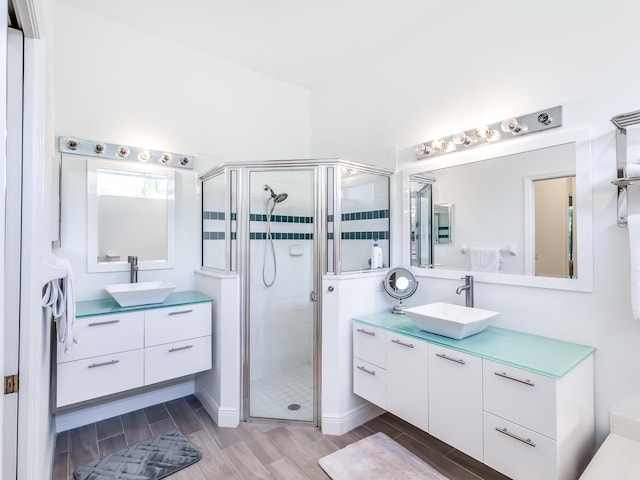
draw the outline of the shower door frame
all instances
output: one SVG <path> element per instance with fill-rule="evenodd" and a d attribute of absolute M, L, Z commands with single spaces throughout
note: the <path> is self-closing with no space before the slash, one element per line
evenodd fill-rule
<path fill-rule="evenodd" d="M 242 353 L 242 407 L 241 418 L 247 422 L 282 422 L 307 425 L 320 427 L 321 369 L 321 294 L 319 290 L 322 283 L 323 266 L 326 262 L 326 241 L 320 241 L 326 238 L 326 222 L 320 220 L 326 218 L 326 187 L 327 181 L 326 166 L 317 161 L 269 161 L 268 164 L 245 165 L 238 169 L 239 197 L 237 218 L 238 238 L 238 270 L 241 275 L 241 295 L 242 327 L 241 338 L 243 338 Z M 251 196 L 250 181 L 251 173 L 272 172 L 285 172 L 298 171 L 312 172 L 313 192 L 313 206 L 312 281 L 312 290 L 309 295 L 314 295 L 313 308 L 313 356 L 313 400 L 313 415 L 311 421 L 274 418 L 268 417 L 255 417 L 250 415 L 250 342 L 250 287 L 251 283 L 250 268 L 250 217 Z"/>

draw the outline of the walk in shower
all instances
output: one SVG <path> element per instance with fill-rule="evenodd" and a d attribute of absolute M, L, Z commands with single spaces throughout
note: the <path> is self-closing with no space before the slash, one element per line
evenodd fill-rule
<path fill-rule="evenodd" d="M 339 160 L 293 160 L 226 164 L 202 175 L 202 267 L 210 271 L 240 275 L 242 285 L 243 345 L 243 415 L 244 420 L 267 419 L 318 424 L 321 345 L 320 346 L 322 292 L 318 290 L 323 275 L 369 270 L 371 247 L 375 238 L 383 250 L 383 266 L 389 263 L 389 179 L 391 172 L 365 165 Z"/>

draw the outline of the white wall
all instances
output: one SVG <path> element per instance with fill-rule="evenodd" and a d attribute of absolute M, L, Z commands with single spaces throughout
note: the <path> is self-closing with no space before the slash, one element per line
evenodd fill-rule
<path fill-rule="evenodd" d="M 334 79 L 333 83 L 313 92 L 313 128 L 312 151 L 313 156 L 336 156 L 393 168 L 396 147 L 400 166 L 414 161 L 413 147 L 417 143 L 489 122 L 562 104 L 564 108 L 564 129 L 590 128 L 592 140 L 595 285 L 594 293 L 579 293 L 481 283 L 476 287 L 476 306 L 501 311 L 497 325 L 596 346 L 596 418 L 598 442 L 608 431 L 608 412 L 613 403 L 640 391 L 640 363 L 635 360 L 640 338 L 640 322 L 632 319 L 630 304 L 628 231 L 616 227 L 616 189 L 609 182 L 616 176 L 614 130 L 609 120 L 612 116 L 640 108 L 637 100 L 640 71 L 631 52 L 636 42 L 636 20 L 640 12 L 640 4 L 629 0 L 587 4 L 574 0 L 557 2 L 545 1 L 532 3 L 500 2 L 490 8 L 482 2 L 449 3 L 382 51 L 372 51 L 370 57 Z M 461 300 L 453 292 L 459 281 L 422 278 L 414 303 L 430 299 Z M 631 192 L 630 209 L 640 211 L 640 192 Z M 408 260 L 395 258 L 393 265 L 407 265 Z"/>
<path fill-rule="evenodd" d="M 307 90 L 250 71 L 132 29 L 59 1 L 55 8 L 56 33 L 55 44 L 55 134 L 183 153 L 199 153 L 197 168 L 201 172 L 224 161 L 273 158 L 308 157 L 310 140 L 310 96 Z M 176 266 L 173 270 L 141 271 L 139 281 L 166 280 L 176 284 L 178 290 L 194 289 L 193 271 L 200 263 L 200 219 L 196 172 L 181 170 L 176 172 Z M 81 192 L 83 179 L 78 175 L 63 187 L 62 197 L 67 199 L 62 216 L 62 247 L 58 254 L 71 260 L 76 279 L 78 301 L 106 296 L 103 285 L 128 282 L 127 272 L 86 274 L 86 197 Z"/>
<path fill-rule="evenodd" d="M 55 73 L 56 134 L 182 153 L 202 154 L 198 160 L 198 171 L 204 171 L 224 161 L 277 158 L 307 158 L 309 154 L 310 130 L 310 94 L 306 90 L 213 58 L 94 15 L 58 0 L 56 4 Z"/>

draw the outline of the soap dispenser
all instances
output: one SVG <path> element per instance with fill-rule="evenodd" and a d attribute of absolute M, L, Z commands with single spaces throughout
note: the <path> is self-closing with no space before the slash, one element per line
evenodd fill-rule
<path fill-rule="evenodd" d="M 383 256 L 382 249 L 379 245 L 377 239 L 375 239 L 371 250 L 371 268 L 373 269 L 382 268 L 383 260 Z"/>

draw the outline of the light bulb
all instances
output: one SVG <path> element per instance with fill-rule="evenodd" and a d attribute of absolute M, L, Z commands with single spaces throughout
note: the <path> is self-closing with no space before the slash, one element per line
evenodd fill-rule
<path fill-rule="evenodd" d="M 130 153 L 130 151 L 129 147 L 125 146 L 119 146 L 117 150 L 117 155 L 122 158 L 126 158 Z"/>
<path fill-rule="evenodd" d="M 539 123 L 546 126 L 550 125 L 552 123 L 553 119 L 549 114 L 545 112 L 546 113 L 541 113 L 537 118 L 538 123 Z"/>
<path fill-rule="evenodd" d="M 427 143 L 420 143 L 416 148 L 416 154 L 420 156 L 428 156 L 432 154 L 433 152 L 433 148 Z"/>
<path fill-rule="evenodd" d="M 490 136 L 492 131 L 488 126 L 484 125 L 484 126 L 477 127 L 475 130 L 475 134 L 477 138 L 485 139 L 489 137 Z"/>
<path fill-rule="evenodd" d="M 138 160 L 141 162 L 145 163 L 149 161 L 152 157 L 152 152 L 149 150 L 143 150 L 139 152 L 138 156 Z"/>
<path fill-rule="evenodd" d="M 474 143 L 474 142 L 473 138 L 469 137 L 465 132 L 461 132 L 452 136 L 452 142 L 457 145 L 461 145 L 468 146 Z"/>
<path fill-rule="evenodd" d="M 501 124 L 502 131 L 506 132 L 510 132 L 514 135 L 525 133 L 527 129 L 526 125 L 520 124 L 517 119 L 513 118 L 504 120 Z"/>
<path fill-rule="evenodd" d="M 161 162 L 164 164 L 170 163 L 172 159 L 172 155 L 169 153 L 163 153 L 163 155 L 161 157 Z"/>
<path fill-rule="evenodd" d="M 486 138 L 487 142 L 495 142 L 499 140 L 501 136 L 499 131 L 495 130 L 490 130 L 490 132 L 488 136 Z"/>
<path fill-rule="evenodd" d="M 432 146 L 435 151 L 441 151 L 445 149 L 447 145 L 446 139 L 442 138 L 438 138 L 432 142 Z"/>

